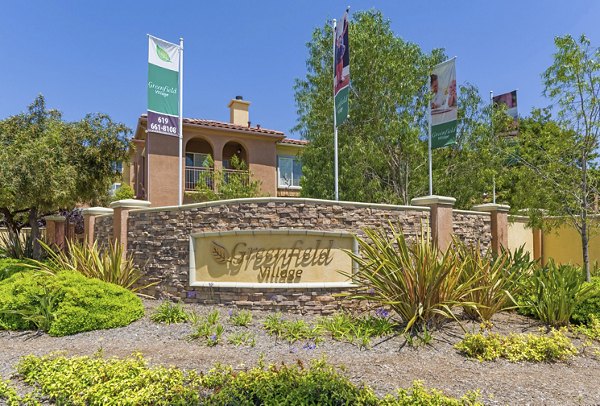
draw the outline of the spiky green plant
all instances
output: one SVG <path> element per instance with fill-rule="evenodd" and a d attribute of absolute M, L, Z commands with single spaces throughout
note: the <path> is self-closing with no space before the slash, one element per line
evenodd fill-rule
<path fill-rule="evenodd" d="M 515 295 L 520 291 L 519 279 L 530 270 L 519 264 L 515 264 L 511 252 L 503 249 L 500 254 L 494 255 L 489 248 L 484 254 L 480 245 L 468 245 L 455 238 L 453 245 L 463 265 L 463 281 L 472 280 L 474 289 L 467 295 L 466 299 L 475 305 L 465 307 L 465 312 L 470 316 L 488 322 L 495 313 L 516 307 Z"/>
<path fill-rule="evenodd" d="M 141 271 L 134 265 L 132 255 L 124 255 L 122 245 L 116 241 L 100 248 L 95 241 L 92 245 L 67 240 L 65 250 L 55 250 L 47 244 L 39 242 L 48 255 L 48 260 L 44 262 L 32 261 L 32 267 L 41 270 L 53 273 L 63 270 L 71 270 L 79 272 L 88 278 L 94 278 L 121 286 L 132 291 L 137 292 L 152 285 L 139 286 L 137 283 L 142 275 Z"/>
<path fill-rule="evenodd" d="M 546 324 L 556 327 L 565 326 L 569 324 L 570 319 L 578 305 L 584 302 L 595 294 L 592 284 L 586 284 L 581 269 L 570 265 L 558 265 L 551 259 L 544 267 L 536 269 L 531 277 L 525 282 L 525 293 L 521 304 L 537 318 Z"/>
<path fill-rule="evenodd" d="M 424 233 L 412 244 L 407 241 L 400 228 L 390 224 L 389 232 L 383 229 L 364 229 L 365 238 L 357 238 L 360 249 L 359 255 L 347 250 L 347 252 L 359 267 L 355 272 L 341 272 L 359 287 L 358 291 L 349 295 L 353 298 L 370 301 L 381 305 L 388 306 L 400 316 L 406 324 L 405 331 L 427 327 L 435 327 L 447 319 L 457 319 L 455 313 L 456 307 L 470 306 L 468 299 L 473 289 L 473 278 L 465 279 L 463 275 L 463 265 L 454 251 L 449 249 L 445 253 L 441 253 L 436 246 L 432 245 Z"/>

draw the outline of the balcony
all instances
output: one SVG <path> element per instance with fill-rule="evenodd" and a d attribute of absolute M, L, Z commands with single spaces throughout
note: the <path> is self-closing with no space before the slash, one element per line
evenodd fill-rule
<path fill-rule="evenodd" d="M 234 183 L 238 183 L 244 186 L 249 186 L 249 171 L 245 170 L 228 169 L 224 168 L 223 171 L 223 184 Z"/>
<path fill-rule="evenodd" d="M 204 184 L 210 189 L 214 190 L 214 172 L 213 168 L 207 167 L 200 167 L 186 166 L 185 171 L 185 191 L 194 191 L 198 183 Z"/>

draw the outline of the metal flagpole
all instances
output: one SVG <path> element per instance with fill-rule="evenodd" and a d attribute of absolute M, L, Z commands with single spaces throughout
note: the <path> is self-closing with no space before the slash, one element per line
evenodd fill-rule
<path fill-rule="evenodd" d="M 334 113 L 333 117 L 334 121 L 334 190 L 335 200 L 338 201 L 339 200 L 338 177 L 338 134 L 336 114 L 335 94 L 336 86 L 336 31 L 337 24 L 336 19 L 333 19 L 333 70 L 333 101 Z"/>
<path fill-rule="evenodd" d="M 428 128 L 428 149 L 429 183 L 429 196 L 433 195 L 432 178 L 432 127 L 431 120 L 432 122 L 431 107 L 431 101 L 429 101 L 429 105 L 428 109 L 429 113 Z"/>
<path fill-rule="evenodd" d="M 183 106 L 183 38 L 180 38 L 179 63 L 179 108 L 179 158 L 178 162 L 179 168 L 178 174 L 179 174 L 178 182 L 179 186 L 178 203 L 180 207 L 183 203 L 183 175 L 182 177 L 183 166 L 183 110 L 182 112 Z"/>
<path fill-rule="evenodd" d="M 493 95 L 493 91 L 490 91 L 490 98 L 491 110 L 490 108 L 491 113 L 490 115 L 491 133 L 492 137 L 494 137 L 493 113 L 494 112 Z M 496 204 L 496 191 L 495 176 L 495 172 L 493 175 L 493 204 Z"/>

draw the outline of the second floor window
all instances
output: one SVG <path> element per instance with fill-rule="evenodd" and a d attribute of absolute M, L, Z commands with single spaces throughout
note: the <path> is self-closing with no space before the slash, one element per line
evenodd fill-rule
<path fill-rule="evenodd" d="M 288 187 L 300 188 L 300 179 L 302 175 L 302 167 L 301 162 L 299 157 L 293 156 L 284 156 L 280 155 L 282 156 L 278 156 L 278 186 L 283 188 Z"/>
<path fill-rule="evenodd" d="M 186 161 L 185 165 L 188 167 L 209 167 L 209 154 L 199 153 L 194 153 L 186 152 Z"/>

